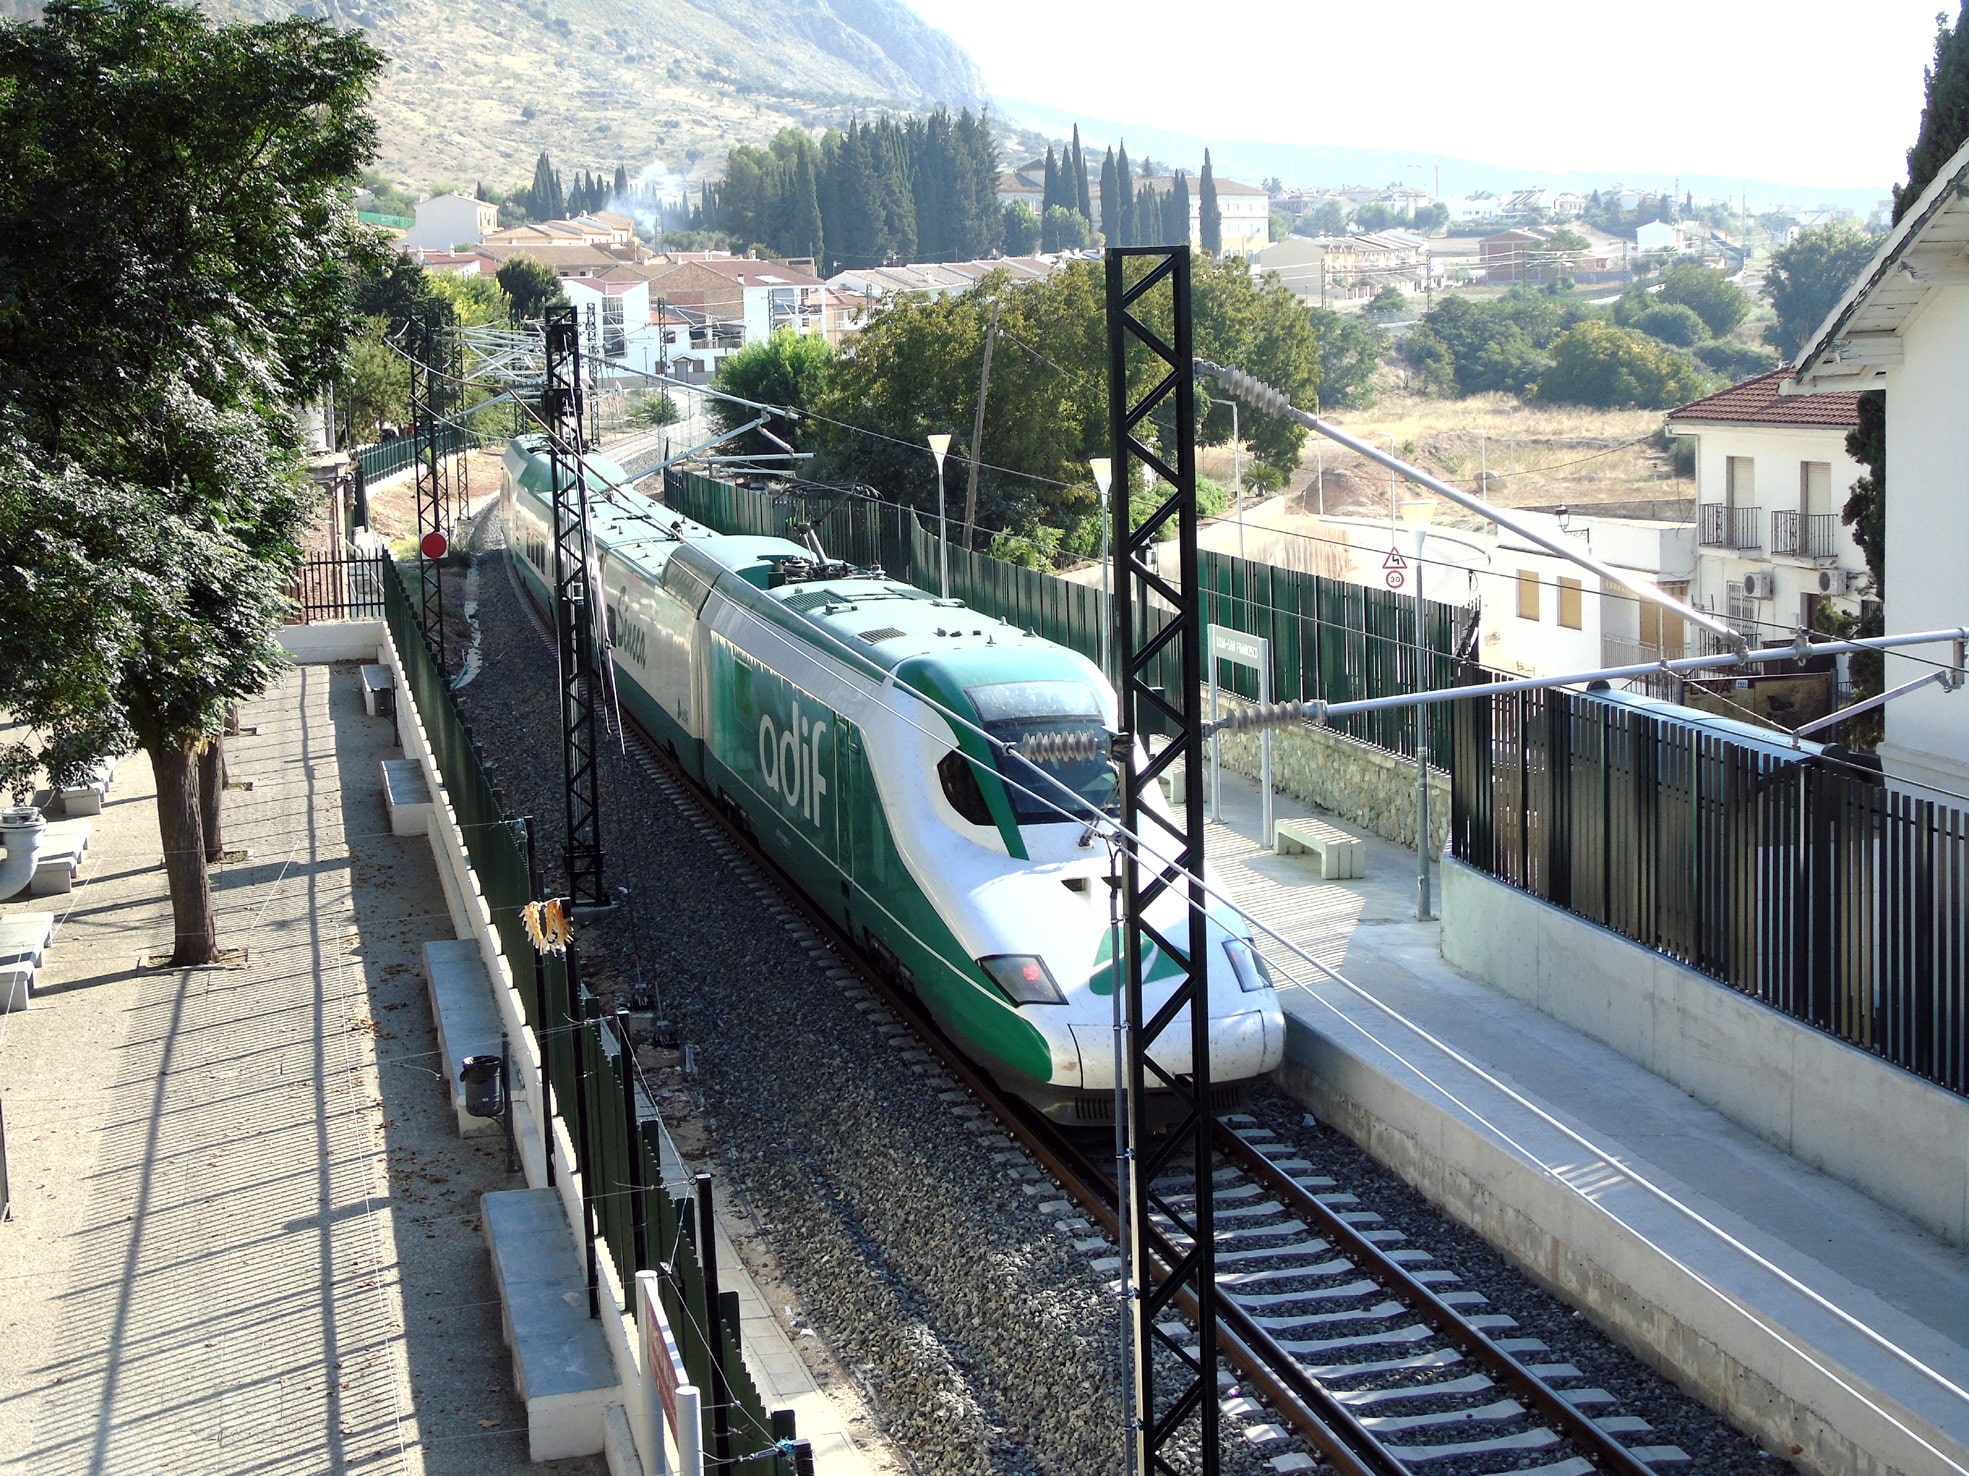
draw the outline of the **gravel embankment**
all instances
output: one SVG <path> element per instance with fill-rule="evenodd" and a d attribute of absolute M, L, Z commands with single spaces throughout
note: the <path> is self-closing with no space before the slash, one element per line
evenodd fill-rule
<path fill-rule="evenodd" d="M 1051 1185 L 953 1093 L 953 1084 L 704 820 L 674 802 L 641 761 L 610 749 L 603 755 L 602 808 L 608 885 L 628 888 L 624 906 L 580 932 L 585 981 L 613 1007 L 638 984 L 655 991 L 658 1009 L 696 1049 L 696 1076 L 663 1069 L 661 1109 L 686 1153 L 697 1153 L 741 1199 L 800 1304 L 786 1313 L 804 1320 L 863 1392 L 885 1429 L 923 1472 L 1091 1473 L 1119 1468 L 1121 1415 L 1115 1302 L 1090 1259 L 1113 1251 L 1072 1243 L 1091 1232 L 1060 1229 Z M 1647 1371 L 1329 1130 L 1304 1126 L 1302 1109 L 1277 1094 L 1263 1096 L 1255 1114 L 1506 1311 L 1656 1427 L 1656 1442 L 1681 1444 L 1701 1472 L 1773 1471 L 1752 1443 Z M 558 871 L 562 820 L 559 721 L 553 654 L 507 575 L 495 518 L 485 517 L 464 544 L 478 557 L 484 673 L 459 694 L 511 810 L 536 816 L 540 862 L 550 880 Z M 1225 1469 L 1255 1476 L 1270 1471 L 1232 1436 Z"/>

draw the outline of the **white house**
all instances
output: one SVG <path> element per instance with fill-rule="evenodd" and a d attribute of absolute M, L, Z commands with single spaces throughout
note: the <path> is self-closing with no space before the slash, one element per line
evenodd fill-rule
<path fill-rule="evenodd" d="M 1485 666 L 1534 676 L 1688 655 L 1682 621 L 1639 599 L 1626 588 L 1556 556 L 1507 529 L 1499 529 L 1483 594 L 1481 661 Z M 1581 552 L 1641 577 L 1675 597 L 1687 599 L 1695 571 L 1697 550 L 1685 500 L 1596 506 L 1578 513 L 1561 508 L 1517 510 L 1520 517 L 1550 537 L 1576 540 Z"/>
<path fill-rule="evenodd" d="M 1963 146 L 1940 170 L 1807 342 L 1788 392 L 1809 395 L 1884 389 L 1886 397 L 1887 488 L 1883 604 L 1887 632 L 1908 633 L 1969 625 L 1969 494 L 1964 491 L 1963 469 L 1969 459 L 1969 252 L 1969 145 Z M 1880 755 L 1891 779 L 1959 792 L 1969 789 L 1969 695 L 1930 686 L 1888 703 Z M 1886 656 L 1885 679 L 1889 688 L 1913 680 L 1957 659 L 1960 649 L 1944 644 Z"/>
<path fill-rule="evenodd" d="M 561 286 L 585 333 L 592 312 L 597 345 L 608 372 L 616 368 L 653 372 L 659 359 L 658 343 L 650 331 L 651 315 L 650 281 L 638 272 L 617 277 L 563 277 Z"/>
<path fill-rule="evenodd" d="M 1668 252 L 1685 255 L 1699 253 L 1702 243 L 1702 231 L 1700 227 L 1690 227 L 1667 221 L 1655 221 L 1639 226 L 1636 231 L 1636 247 L 1641 253 Z"/>
<path fill-rule="evenodd" d="M 398 242 L 400 249 L 424 249 L 447 252 L 462 244 L 478 245 L 497 227 L 498 206 L 453 192 L 421 201 L 416 206 L 416 223 Z"/>
<path fill-rule="evenodd" d="M 1857 614 L 1867 578 L 1864 556 L 1839 516 L 1854 482 L 1865 470 L 1846 453 L 1845 436 L 1858 422 L 1857 393 L 1802 397 L 1780 392 L 1789 372 L 1780 368 L 1674 410 L 1666 416 L 1669 433 L 1690 438 L 1696 447 L 1698 566 L 1692 597 L 1697 607 L 1723 616 L 1755 645 L 1787 642 L 1799 626 L 1812 629 L 1819 606 L 1829 604 L 1845 614 Z"/>

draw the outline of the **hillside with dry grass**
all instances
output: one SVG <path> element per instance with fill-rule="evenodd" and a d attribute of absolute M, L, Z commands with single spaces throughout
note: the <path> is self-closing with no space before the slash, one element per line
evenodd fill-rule
<path fill-rule="evenodd" d="M 1677 474 L 1669 451 L 1660 443 L 1661 411 L 1611 411 L 1523 404 L 1503 394 L 1450 399 L 1388 394 L 1372 409 L 1333 417 L 1343 428 L 1456 485 L 1508 506 L 1540 506 L 1686 498 L 1694 495 L 1693 480 Z M 1316 475 L 1323 469 L 1327 513 L 1385 517 L 1389 503 L 1389 474 L 1365 458 L 1314 437 L 1307 445 L 1292 488 L 1309 512 L 1317 505 Z M 1450 508 L 1441 508 L 1438 516 L 1454 523 Z"/>
<path fill-rule="evenodd" d="M 966 51 L 896 0 L 487 0 L 206 0 L 208 13 L 234 21 L 300 14 L 363 30 L 390 61 L 375 105 L 381 136 L 378 169 L 418 194 L 435 184 L 524 184 L 543 148 L 563 170 L 661 169 L 662 189 L 675 190 L 721 168 L 729 146 L 769 139 L 781 127 L 844 123 L 855 112 L 983 105 L 983 76 Z M 38 0 L 0 0 L 10 15 L 38 15 Z"/>

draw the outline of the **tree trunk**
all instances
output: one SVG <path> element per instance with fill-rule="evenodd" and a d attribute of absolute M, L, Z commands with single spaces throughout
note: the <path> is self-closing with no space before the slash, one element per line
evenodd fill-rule
<path fill-rule="evenodd" d="M 151 750 L 156 783 L 159 824 L 174 923 L 174 945 L 170 962 L 175 966 L 197 966 L 212 962 L 218 953 L 209 877 L 206 869 L 199 798 L 198 755 L 190 745 L 179 748 Z"/>
<path fill-rule="evenodd" d="M 215 735 L 209 738 L 198 757 L 198 784 L 205 859 L 209 863 L 216 863 L 221 859 L 224 850 L 221 809 L 225 780 L 224 744 L 223 737 Z"/>

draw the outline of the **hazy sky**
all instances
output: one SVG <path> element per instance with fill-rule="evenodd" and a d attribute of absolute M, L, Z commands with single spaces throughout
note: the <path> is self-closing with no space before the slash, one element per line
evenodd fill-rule
<path fill-rule="evenodd" d="M 1157 0 L 1071 5 L 1039 0 L 908 0 L 921 14 L 970 49 L 997 94 L 1215 137 L 1347 146 L 1407 148 L 1539 169 L 1710 173 L 1831 186 L 1885 186 L 1905 178 L 1905 153 L 1917 127 L 1936 14 L 1948 0 L 1663 0 L 1610 4 L 1525 0 L 1343 4 L 1317 0 L 1249 0 L 1223 5 Z"/>

